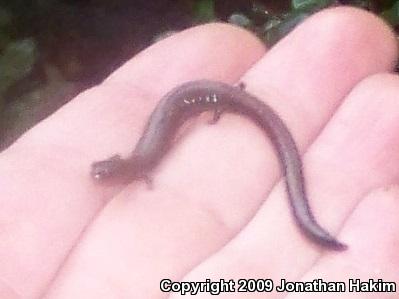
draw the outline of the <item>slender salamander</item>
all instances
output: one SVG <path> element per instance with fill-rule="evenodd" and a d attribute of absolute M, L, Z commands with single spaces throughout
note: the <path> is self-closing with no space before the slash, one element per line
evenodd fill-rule
<path fill-rule="evenodd" d="M 336 239 L 318 224 L 311 211 L 308 201 L 302 171 L 302 162 L 295 143 L 292 136 L 284 123 L 272 108 L 245 91 L 243 87 L 236 87 L 220 82 L 204 80 L 185 83 L 173 89 L 163 97 L 149 118 L 143 133 L 130 157 L 122 159 L 118 154 L 106 160 L 96 162 L 92 164 L 91 174 L 94 179 L 100 181 L 113 178 L 121 178 L 130 181 L 140 179 L 148 179 L 147 175 L 160 161 L 169 149 L 180 126 L 188 119 L 205 111 L 214 111 L 213 123 L 217 121 L 222 113 L 227 112 L 237 113 L 246 116 L 269 135 L 279 157 L 280 164 L 285 176 L 286 188 L 292 212 L 297 223 L 305 235 L 322 246 L 335 250 L 343 250 L 348 247 Z"/>

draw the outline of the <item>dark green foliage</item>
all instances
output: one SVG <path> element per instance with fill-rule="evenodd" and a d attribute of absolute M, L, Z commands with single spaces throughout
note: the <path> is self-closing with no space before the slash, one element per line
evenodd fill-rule
<path fill-rule="evenodd" d="M 19 80 L 23 79 L 25 77 L 32 71 L 33 67 L 37 60 L 37 50 L 36 45 L 33 39 L 24 39 L 11 42 L 7 44 L 0 57 L 0 98 L 5 92 L 9 87 Z"/>
<path fill-rule="evenodd" d="M 316 8 L 322 8 L 332 4 L 333 1 L 329 0 L 292 0 L 291 3 L 292 9 L 297 10 L 310 11 Z"/>
<path fill-rule="evenodd" d="M 241 27 L 247 28 L 251 28 L 253 25 L 253 24 L 252 20 L 243 14 L 235 13 L 230 16 L 228 20 L 229 23 L 234 24 Z"/>
<path fill-rule="evenodd" d="M 381 15 L 387 22 L 394 26 L 398 26 L 399 24 L 399 1 L 396 1 L 391 7 L 383 11 Z"/>
<path fill-rule="evenodd" d="M 215 10 L 215 1 L 213 0 L 197 0 L 199 1 L 195 1 L 194 12 L 194 17 L 197 21 L 202 22 L 208 22 L 216 19 Z"/>

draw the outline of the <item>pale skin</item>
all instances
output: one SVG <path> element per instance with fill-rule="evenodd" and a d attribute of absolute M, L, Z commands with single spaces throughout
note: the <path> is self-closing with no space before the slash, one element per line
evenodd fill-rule
<path fill-rule="evenodd" d="M 83 93 L 30 131 L 0 156 L 0 298 L 179 298 L 178 294 L 171 295 L 159 292 L 159 281 L 163 278 L 188 281 L 227 278 L 272 278 L 277 284 L 281 278 L 293 281 L 323 279 L 327 281 L 345 281 L 350 277 L 363 279 L 380 278 L 399 283 L 399 216 L 399 189 L 395 186 L 399 179 L 399 78 L 390 73 L 397 57 L 395 37 L 380 20 L 365 12 L 346 7 L 321 12 L 308 20 L 270 51 L 249 33 L 228 25 L 216 24 L 201 26 L 182 32 L 147 49 L 114 73 L 102 84 Z M 319 222 L 350 247 L 346 252 L 327 252 L 302 236 L 291 218 L 276 158 L 268 141 L 251 122 L 237 116 L 224 115 L 216 125 L 206 123 L 212 115 L 205 115 L 185 128 L 172 150 L 152 175 L 154 187 L 150 190 L 142 180 L 128 185 L 95 184 L 89 175 L 91 162 L 119 153 L 127 156 L 139 137 L 146 119 L 161 96 L 179 83 L 202 78 L 218 80 L 233 84 L 245 82 L 247 90 L 272 106 L 287 123 L 303 155 L 310 203 Z M 267 298 L 338 298 L 339 294 L 299 294 L 269 293 Z M 342 294 L 342 298 L 399 298 L 397 294 L 352 293 Z M 265 298 L 262 293 L 246 293 L 244 298 Z M 218 298 L 242 298 L 242 294 L 222 294 Z M 210 298 L 211 294 L 199 294 L 196 298 Z"/>

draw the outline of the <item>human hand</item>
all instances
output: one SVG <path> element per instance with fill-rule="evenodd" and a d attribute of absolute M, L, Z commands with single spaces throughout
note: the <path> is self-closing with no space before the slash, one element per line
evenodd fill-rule
<path fill-rule="evenodd" d="M 282 278 L 293 281 L 321 278 L 326 281 L 344 281 L 351 277 L 367 280 L 376 277 L 398 282 L 398 256 L 395 243 L 399 240 L 397 188 L 392 188 L 365 195 L 374 189 L 395 184 L 399 174 L 399 146 L 396 133 L 399 123 L 399 108 L 396 101 L 399 85 L 397 75 L 379 74 L 392 69 L 396 55 L 395 39 L 381 21 L 362 11 L 346 8 L 337 8 L 322 12 L 306 21 L 265 55 L 263 45 L 247 32 L 227 25 L 216 24 L 201 26 L 185 31 L 160 42 L 138 55 L 108 78 L 104 83 L 83 93 L 30 131 L 2 154 L 0 161 L 1 177 L 0 298 L 33 298 L 43 295 L 48 298 L 166 298 L 170 295 L 159 291 L 159 281 L 164 278 L 187 281 L 251 278 L 271 278 L 277 285 Z M 244 81 L 249 91 L 272 106 L 286 122 L 304 156 L 304 169 L 311 205 L 319 222 L 349 246 L 348 251 L 338 253 L 325 251 L 302 236 L 292 220 L 274 151 L 262 133 L 250 121 L 227 113 L 216 126 L 206 126 L 203 120 L 187 129 L 153 174 L 154 190 L 149 190 L 141 181 L 127 185 L 96 185 L 89 176 L 91 162 L 119 153 L 128 155 L 141 133 L 146 119 L 162 95 L 179 83 L 202 78 L 231 82 Z M 219 298 L 239 297 L 252 298 L 265 297 L 263 293 L 223 293 Z M 273 292 L 267 298 L 280 298 L 285 294 Z M 300 293 L 295 296 L 317 296 L 321 293 Z M 377 298 L 383 298 L 393 295 L 381 293 Z M 347 299 L 359 293 L 343 294 Z M 202 292 L 197 298 L 212 296 Z M 336 298 L 336 292 L 324 295 Z"/>

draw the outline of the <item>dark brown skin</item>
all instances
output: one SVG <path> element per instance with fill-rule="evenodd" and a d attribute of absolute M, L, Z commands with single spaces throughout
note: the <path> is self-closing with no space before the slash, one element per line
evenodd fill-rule
<path fill-rule="evenodd" d="M 302 170 L 302 162 L 297 148 L 292 136 L 283 121 L 269 106 L 243 90 L 243 86 L 236 87 L 220 82 L 204 80 L 187 82 L 175 88 L 163 97 L 153 112 L 131 156 L 126 159 L 122 159 L 117 155 L 103 161 L 96 162 L 92 164 L 91 174 L 94 179 L 101 181 L 114 178 L 121 179 L 128 182 L 139 179 L 145 179 L 149 182 L 148 175 L 157 165 L 172 145 L 175 135 L 182 124 L 188 119 L 205 111 L 214 111 L 214 117 L 213 122 L 217 122 L 222 112 L 229 112 L 236 113 L 247 117 L 253 121 L 264 131 L 268 134 L 277 152 L 282 169 L 286 178 L 286 188 L 293 215 L 297 223 L 306 236 L 324 247 L 335 250 L 343 250 L 348 247 L 334 238 L 316 222 L 308 203 Z"/>

